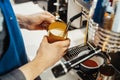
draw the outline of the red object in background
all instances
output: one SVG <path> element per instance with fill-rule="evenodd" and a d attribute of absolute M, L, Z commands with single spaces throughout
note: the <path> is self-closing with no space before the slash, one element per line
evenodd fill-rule
<path fill-rule="evenodd" d="M 82 62 L 85 66 L 92 67 L 97 67 L 98 65 L 95 61 L 91 60 L 87 60 L 83 62 Z"/>

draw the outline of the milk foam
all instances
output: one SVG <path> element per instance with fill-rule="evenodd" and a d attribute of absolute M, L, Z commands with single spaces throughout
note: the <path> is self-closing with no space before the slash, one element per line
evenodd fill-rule
<path fill-rule="evenodd" d="M 51 33 L 57 36 L 61 36 L 62 37 L 64 33 L 65 32 L 59 29 L 53 29 L 49 31 L 51 32 Z"/>

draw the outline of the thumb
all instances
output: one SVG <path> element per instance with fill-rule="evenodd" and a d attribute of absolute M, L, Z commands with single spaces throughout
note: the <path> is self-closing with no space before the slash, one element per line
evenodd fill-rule
<path fill-rule="evenodd" d="M 42 40 L 42 43 L 48 43 L 47 36 L 44 36 Z"/>

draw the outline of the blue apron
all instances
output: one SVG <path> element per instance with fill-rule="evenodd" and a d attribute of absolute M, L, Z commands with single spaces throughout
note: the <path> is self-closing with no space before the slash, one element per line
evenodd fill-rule
<path fill-rule="evenodd" d="M 23 40 L 22 37 L 19 27 L 18 22 L 17 24 L 17 20 L 14 13 L 9 0 L 0 0 L 0 5 L 2 12 L 3 13 L 6 25 L 6 27 L 7 27 L 10 40 L 9 45 L 7 50 L 0 59 L 0 75 L 2 75 L 15 69 L 23 65 L 28 62 L 26 53 Z"/>

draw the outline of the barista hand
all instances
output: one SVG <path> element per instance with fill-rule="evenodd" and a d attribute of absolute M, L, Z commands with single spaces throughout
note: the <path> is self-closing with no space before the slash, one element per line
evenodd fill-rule
<path fill-rule="evenodd" d="M 70 44 L 70 40 L 68 39 L 67 39 L 63 41 L 59 41 L 52 43 L 48 43 L 47 37 L 44 37 L 40 46 L 38 50 L 36 58 L 43 60 L 44 60 L 45 66 L 44 67 L 48 68 L 49 67 L 56 63 L 59 59 L 60 61 L 60 59 L 66 52 L 66 51 Z"/>
<path fill-rule="evenodd" d="M 41 30 L 46 29 L 46 31 L 50 23 L 54 22 L 55 20 L 55 16 L 54 16 L 50 13 L 46 11 L 43 12 L 30 15 L 25 15 L 27 16 L 23 15 L 25 16 L 17 14 L 17 18 L 21 28 L 25 28 L 29 30 Z"/>
<path fill-rule="evenodd" d="M 25 75 L 26 79 L 27 80 L 33 80 L 38 76 L 45 70 L 53 65 L 59 60 L 61 59 L 61 58 L 65 53 L 70 44 L 70 40 L 68 39 L 63 41 L 59 41 L 52 43 L 48 43 L 47 37 L 44 37 L 38 49 L 36 57 L 30 62 L 27 64 L 19 68 L 23 73 Z"/>

